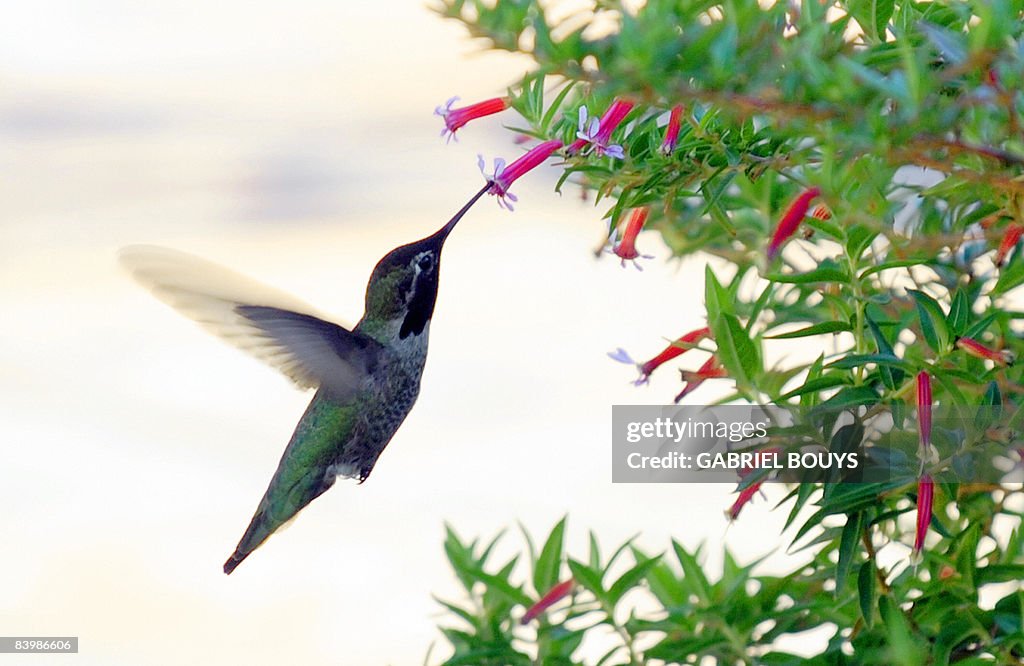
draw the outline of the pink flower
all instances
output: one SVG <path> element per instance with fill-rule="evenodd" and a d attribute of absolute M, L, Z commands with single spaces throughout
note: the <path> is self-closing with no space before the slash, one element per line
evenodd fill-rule
<path fill-rule="evenodd" d="M 641 207 L 633 210 L 631 215 L 625 224 L 619 241 L 615 243 L 610 252 L 621 258 L 621 264 L 624 268 L 629 259 L 638 270 L 643 270 L 637 261 L 638 258 L 652 259 L 654 255 L 640 255 L 636 248 L 636 237 L 643 227 L 649 214 L 649 207 Z"/>
<path fill-rule="evenodd" d="M 695 390 L 708 379 L 713 378 L 722 378 L 727 376 L 726 370 L 719 365 L 715 356 L 711 356 L 696 372 L 681 370 L 682 379 L 686 382 L 681 392 L 675 397 L 674 402 L 678 404 L 680 401 Z"/>
<path fill-rule="evenodd" d="M 752 483 L 748 486 L 740 491 L 736 499 L 726 514 L 730 521 L 736 520 L 742 509 L 753 497 L 758 491 L 763 483 L 762 479 Z"/>
<path fill-rule="evenodd" d="M 561 599 L 570 593 L 575 584 L 575 580 L 571 578 L 554 586 L 538 601 L 530 607 L 521 619 L 521 624 L 525 625 L 537 617 L 547 609 Z"/>
<path fill-rule="evenodd" d="M 578 113 L 578 123 L 577 140 L 568 147 L 567 153 L 571 155 L 576 153 L 588 144 L 593 144 L 595 154 L 599 156 L 606 155 L 623 160 L 625 156 L 622 146 L 617 144 L 610 144 L 611 134 L 633 108 L 634 104 L 628 101 L 616 99 L 609 107 L 600 119 L 593 118 L 588 120 L 588 112 L 586 106 L 581 106 Z"/>
<path fill-rule="evenodd" d="M 997 267 L 1002 267 L 1010 251 L 1016 246 L 1024 232 L 1024 226 L 1016 223 L 1010 223 L 1007 227 L 1000 244 L 997 250 L 994 262 Z"/>
<path fill-rule="evenodd" d="M 967 337 L 959 337 L 956 342 L 956 346 L 972 356 L 986 360 L 990 360 L 999 365 L 1012 365 L 1015 360 L 1014 354 L 1008 350 L 998 350 L 990 348 L 971 338 Z"/>
<path fill-rule="evenodd" d="M 922 461 L 922 466 L 926 462 L 934 462 L 938 460 L 938 453 L 931 443 L 932 421 L 932 391 L 930 375 L 925 371 L 920 371 L 917 376 L 917 401 L 919 432 L 919 456 Z"/>
<path fill-rule="evenodd" d="M 441 132 L 441 136 L 449 140 L 455 136 L 456 131 L 470 121 L 479 118 L 498 113 L 508 108 L 510 101 L 508 97 L 494 98 L 464 107 L 455 109 L 451 107 L 460 98 L 452 97 L 445 104 L 435 108 L 435 115 L 439 115 L 444 119 L 445 127 Z"/>
<path fill-rule="evenodd" d="M 776 227 L 768 247 L 767 255 L 769 260 L 773 260 L 783 245 L 794 233 L 806 215 L 811 201 L 822 193 L 818 187 L 811 187 L 800 194 L 786 210 Z"/>
<path fill-rule="evenodd" d="M 516 202 L 517 198 L 508 191 L 513 182 L 526 173 L 539 165 L 565 144 L 558 140 L 549 140 L 536 146 L 510 164 L 506 165 L 505 160 L 500 158 L 494 160 L 494 173 L 490 175 L 484 173 L 484 158 L 478 155 L 478 164 L 481 171 L 491 184 L 489 193 L 498 197 L 498 203 L 511 211 L 513 207 L 510 202 Z"/>
<path fill-rule="evenodd" d="M 915 538 L 913 553 L 917 558 L 921 553 L 931 520 L 934 494 L 934 481 L 927 473 L 920 477 L 918 484 L 917 513 Z"/>
<path fill-rule="evenodd" d="M 674 150 L 676 146 L 680 129 L 680 120 L 683 110 L 683 105 L 676 105 L 671 109 L 669 119 L 663 140 L 659 150 L 664 155 L 670 155 Z"/>
<path fill-rule="evenodd" d="M 613 359 L 623 363 L 635 365 L 639 371 L 640 377 L 633 383 L 638 386 L 647 383 L 651 374 L 661 365 L 681 355 L 693 347 L 703 339 L 710 337 L 711 333 L 709 328 L 705 327 L 687 333 L 668 345 L 663 351 L 645 363 L 636 363 L 621 347 L 612 353 L 607 354 Z"/>

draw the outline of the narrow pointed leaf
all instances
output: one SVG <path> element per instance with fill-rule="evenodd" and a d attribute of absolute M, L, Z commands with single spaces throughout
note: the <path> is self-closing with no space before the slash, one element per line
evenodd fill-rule
<path fill-rule="evenodd" d="M 534 571 L 533 579 L 534 589 L 541 593 L 549 589 L 558 583 L 563 552 L 564 532 L 567 518 L 563 517 L 554 527 L 548 537 L 538 557 Z"/>
<path fill-rule="evenodd" d="M 858 574 L 858 595 L 860 610 L 866 626 L 869 628 L 873 625 L 874 617 L 874 610 L 876 598 L 876 583 L 875 566 L 873 561 L 869 560 L 861 565 Z"/>

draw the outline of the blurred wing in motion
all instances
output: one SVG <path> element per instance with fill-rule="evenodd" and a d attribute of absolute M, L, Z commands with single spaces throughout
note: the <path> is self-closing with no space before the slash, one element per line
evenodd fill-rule
<path fill-rule="evenodd" d="M 121 263 L 139 283 L 151 290 L 158 298 L 234 345 L 279 369 L 301 388 L 324 388 L 334 399 L 343 400 L 357 392 L 376 364 L 381 345 L 369 337 L 325 320 L 316 314 L 314 309 L 296 298 L 197 257 L 169 249 L 150 246 L 131 246 L 118 253 Z"/>

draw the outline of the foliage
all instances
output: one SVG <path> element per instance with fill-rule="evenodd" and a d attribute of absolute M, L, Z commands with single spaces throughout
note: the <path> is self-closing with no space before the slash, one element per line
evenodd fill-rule
<path fill-rule="evenodd" d="M 560 622 L 543 621 L 534 640 L 515 634 L 509 612 L 536 597 L 512 583 L 515 562 L 484 575 L 486 557 L 449 534 L 448 552 L 475 605 L 472 611 L 450 606 L 471 628 L 445 631 L 456 652 L 451 663 L 569 663 L 593 616 L 622 636 L 623 646 L 603 663 L 640 663 L 639 637 L 660 636 L 644 657 L 673 664 L 704 655 L 732 663 L 795 663 L 771 646 L 779 636 L 819 626 L 837 627 L 819 658 L 828 663 L 1007 663 L 1021 658 L 1021 594 L 1015 591 L 986 608 L 978 604 L 980 587 L 1023 578 L 1020 530 L 1012 486 L 940 482 L 931 527 L 939 540 L 925 551 L 923 568 L 879 565 L 875 550 L 901 539 L 905 513 L 915 508 L 917 478 L 950 470 L 973 448 L 997 448 L 1012 461 L 1019 460 L 1024 365 L 1012 365 L 1012 354 L 1021 351 L 1020 318 L 1010 296 L 1024 281 L 1024 259 L 1017 247 L 1024 218 L 1024 149 L 1020 109 L 1024 79 L 1022 1 L 918 2 L 896 0 L 782 3 L 649 0 L 638 8 L 607 0 L 574 11 L 536 0 L 444 0 L 437 8 L 493 48 L 529 54 L 537 66 L 508 92 L 522 120 L 511 130 L 538 139 L 580 143 L 579 107 L 596 116 L 619 99 L 635 105 L 609 139 L 622 146 L 622 160 L 594 145 L 565 152 L 560 188 L 578 183 L 603 210 L 616 252 L 624 231 L 614 231 L 633 209 L 649 208 L 646 228 L 657 231 L 676 257 L 715 255 L 726 268 L 706 271 L 705 303 L 715 356 L 734 391 L 728 399 L 758 404 L 849 407 L 858 427 L 883 411 L 908 430 L 920 373 L 934 380 L 934 395 L 916 405 L 919 422 L 937 404 L 962 415 L 986 413 L 1001 421 L 972 416 L 977 427 L 936 433 L 938 460 L 922 455 L 905 476 L 881 484 L 798 484 L 788 497 L 791 524 L 810 507 L 794 539 L 808 538 L 814 554 L 810 565 L 782 578 L 758 576 L 727 556 L 721 580 L 706 581 L 693 555 L 673 546 L 682 574 L 664 557 L 651 560 L 629 546 L 636 573 L 616 590 L 594 548 L 589 563 L 567 562 L 581 590 Z M 814 361 L 777 361 L 776 340 L 797 338 L 822 351 Z M 619 608 L 624 591 L 640 587 L 657 600 L 660 611 L 635 615 Z M 818 420 L 814 440 L 827 449 L 846 445 L 852 431 Z M 533 580 L 536 595 L 555 582 L 558 566 L 530 552 L 547 573 Z M 665 147 L 669 109 L 683 108 L 681 127 L 672 147 Z M 808 216 L 788 203 L 819 193 L 825 207 Z M 792 597 L 794 606 L 779 608 L 781 594 Z"/>
<path fill-rule="evenodd" d="M 1024 651 L 1024 628 L 1021 617 L 1024 591 L 998 584 L 1024 577 L 1021 530 L 1017 529 L 1003 545 L 987 540 L 990 524 L 983 522 L 999 510 L 984 490 L 960 498 L 970 509 L 947 526 L 958 534 L 931 551 L 919 569 L 903 564 L 880 569 L 872 548 L 844 560 L 838 552 L 847 541 L 835 537 L 853 530 L 866 540 L 871 518 L 858 513 L 844 526 L 827 529 L 809 563 L 784 576 L 758 574 L 759 562 L 742 565 L 725 549 L 720 576 L 707 575 L 699 548 L 693 552 L 674 540 L 668 553 L 649 555 L 627 541 L 605 560 L 592 533 L 586 559 L 573 558 L 564 551 L 566 519 L 555 525 L 539 552 L 524 531 L 530 568 L 524 579 L 518 556 L 503 564 L 492 564 L 497 538 L 482 547 L 476 540 L 466 543 L 449 527 L 444 548 L 468 598 L 463 604 L 440 600 L 450 615 L 443 632 L 454 652 L 445 665 L 580 664 L 575 654 L 590 636 L 599 635 L 609 646 L 592 664 L 693 663 L 708 656 L 718 663 L 765 664 L 803 664 L 806 658 L 775 647 L 781 639 L 802 648 L 821 643 L 815 662 L 833 664 L 1018 663 Z M 569 576 L 576 582 L 575 592 L 526 627 L 521 624 L 522 613 L 560 579 Z M 988 610 L 978 607 L 978 597 L 988 587 L 999 596 Z"/>

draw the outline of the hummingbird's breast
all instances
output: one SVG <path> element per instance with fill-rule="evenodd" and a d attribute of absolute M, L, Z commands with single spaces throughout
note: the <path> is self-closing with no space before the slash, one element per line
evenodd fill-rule
<path fill-rule="evenodd" d="M 411 410 L 418 396 L 427 353 L 428 330 L 424 329 L 419 335 L 411 335 L 390 345 L 380 359 L 364 396 L 360 401 L 358 422 L 352 437 L 339 452 L 339 457 L 334 466 L 336 473 L 365 480 L 381 454 Z"/>

